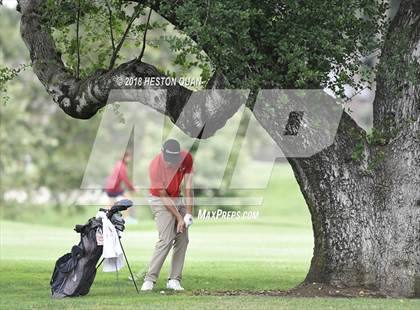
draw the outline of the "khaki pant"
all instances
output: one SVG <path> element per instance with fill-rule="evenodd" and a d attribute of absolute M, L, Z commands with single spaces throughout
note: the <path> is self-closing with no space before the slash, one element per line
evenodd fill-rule
<path fill-rule="evenodd" d="M 189 241 L 188 236 L 188 229 L 183 233 L 176 234 L 176 218 L 162 203 L 161 199 L 156 197 L 151 197 L 149 201 L 150 201 L 151 208 L 159 234 L 159 239 L 155 245 L 155 249 L 150 261 L 148 272 L 145 278 L 145 281 L 149 281 L 156 282 L 163 264 L 171 248 L 173 249 L 171 264 L 170 268 L 169 279 L 174 279 L 181 280 L 187 246 Z M 184 216 L 186 212 L 186 208 L 183 204 L 181 198 L 175 198 L 177 208 L 181 215 Z"/>

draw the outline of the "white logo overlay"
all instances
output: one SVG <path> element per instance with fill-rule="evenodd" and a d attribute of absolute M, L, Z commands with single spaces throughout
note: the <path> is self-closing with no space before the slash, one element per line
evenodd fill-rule
<path fill-rule="evenodd" d="M 166 105 L 166 91 L 162 89 L 115 89 L 110 93 L 85 171 L 81 185 L 81 190 L 104 190 L 105 180 L 112 170 L 116 162 L 122 158 L 128 147 L 132 148 L 132 181 L 143 197 L 133 199 L 136 205 L 147 205 L 149 183 L 149 164 L 161 150 L 163 142 L 170 137 L 179 140 L 182 149 L 188 151 L 193 155 L 195 204 L 203 206 L 257 206 L 263 204 L 262 192 L 268 185 L 275 161 L 279 158 L 290 157 L 309 157 L 323 150 L 333 143 L 343 109 L 341 104 L 322 90 L 260 90 L 252 111 L 244 106 L 250 91 L 244 90 L 207 90 L 194 92 L 183 108 L 175 124 L 165 115 Z M 196 107 L 201 104 L 208 104 L 209 98 L 222 98 L 237 108 L 236 113 L 219 129 L 205 139 L 198 139 L 199 134 L 211 129 L 216 119 L 207 118 L 205 122 L 194 122 L 191 118 L 200 119 Z M 256 216 L 255 214 L 237 213 L 220 210 L 203 211 L 200 215 L 201 219 L 220 218 L 239 218 Z M 124 77 L 119 77 L 114 80 L 117 85 L 124 82 Z M 191 130 L 186 130 L 186 126 L 199 126 Z"/>

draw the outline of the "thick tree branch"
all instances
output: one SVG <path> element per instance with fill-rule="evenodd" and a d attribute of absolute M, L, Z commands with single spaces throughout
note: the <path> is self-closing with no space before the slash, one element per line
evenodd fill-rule
<path fill-rule="evenodd" d="M 386 36 L 383 51 L 380 57 L 380 63 L 378 68 L 376 94 L 374 104 L 374 126 L 389 139 L 405 128 L 410 131 L 408 124 L 416 121 L 420 122 L 420 36 L 420 2 L 416 0 L 403 0 L 396 15 L 392 21 Z M 409 100 L 401 100 L 405 98 Z"/>
<path fill-rule="evenodd" d="M 162 78 L 166 77 L 153 66 L 135 59 L 127 62 L 111 70 L 98 70 L 93 74 L 78 81 L 71 71 L 67 69 L 61 59 L 47 25 L 41 22 L 43 0 L 20 0 L 21 16 L 21 35 L 30 53 L 33 70 L 48 92 L 64 112 L 74 118 L 83 119 L 91 118 L 98 110 L 106 105 L 110 91 L 115 88 L 121 88 L 117 80 L 123 77 L 131 77 L 144 78 L 149 77 Z M 194 135 L 201 131 L 203 124 L 211 124 L 211 130 L 207 130 L 204 138 L 211 135 L 218 129 L 224 126 L 225 122 L 236 112 L 239 106 L 227 101 L 219 96 L 207 96 L 203 101 L 195 102 L 188 108 L 187 113 L 194 114 L 194 122 L 188 121 L 188 117 L 184 117 L 177 125 L 187 134 Z M 166 90 L 166 98 L 160 98 L 157 104 L 152 107 L 169 116 L 173 122 L 177 121 L 184 107 L 193 93 L 192 91 L 180 85 L 174 85 L 158 87 Z M 222 74 L 216 72 L 206 87 L 210 89 L 224 88 L 225 80 Z"/>

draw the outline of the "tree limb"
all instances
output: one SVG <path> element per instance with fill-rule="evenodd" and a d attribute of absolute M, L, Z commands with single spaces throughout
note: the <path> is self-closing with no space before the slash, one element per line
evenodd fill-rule
<path fill-rule="evenodd" d="M 136 18 L 137 18 L 140 13 L 141 4 L 140 6 L 140 4 L 136 6 L 128 24 L 123 35 L 118 44 L 116 48 L 113 53 L 110 61 L 109 70 L 113 68 L 115 64 L 116 59 L 118 55 L 118 53 L 121 48 L 130 29 L 132 24 Z"/>
<path fill-rule="evenodd" d="M 146 41 L 147 33 L 149 25 L 151 15 L 152 11 L 152 8 L 149 9 L 149 13 L 148 15 L 145 29 L 143 37 L 143 43 L 141 52 L 138 58 L 138 59 L 141 63 L 145 50 L 146 46 Z"/>
<path fill-rule="evenodd" d="M 122 77 L 133 77 L 142 78 L 151 77 L 162 78 L 166 77 L 152 65 L 134 59 L 110 70 L 101 69 L 90 75 L 79 80 L 73 74 L 64 64 L 60 54 L 57 50 L 48 25 L 42 23 L 42 0 L 20 0 L 20 7 L 22 15 L 21 20 L 21 35 L 29 51 L 33 70 L 47 91 L 52 97 L 54 101 L 65 113 L 74 118 L 83 119 L 88 119 L 95 115 L 98 110 L 106 105 L 110 91 L 116 88 L 121 89 L 116 80 Z M 166 97 L 158 99 L 151 107 L 168 116 L 182 130 L 188 134 L 193 135 L 202 129 L 203 124 L 212 123 L 212 131 L 206 131 L 206 135 L 201 138 L 205 138 L 211 135 L 218 129 L 223 127 L 226 122 L 237 110 L 239 106 L 231 103 L 220 96 L 216 98 L 202 99 L 206 101 L 194 102 L 187 112 L 194 113 L 195 119 L 194 123 L 189 121 L 187 116 L 180 122 L 176 122 L 193 92 L 177 83 L 174 85 L 158 87 L 166 91 Z M 209 89 L 225 88 L 225 77 L 217 71 L 209 81 L 205 88 Z M 154 88 L 141 86 L 140 88 Z"/>
<path fill-rule="evenodd" d="M 80 44 L 79 33 L 80 15 L 80 0 L 78 0 L 77 7 L 77 11 L 76 32 L 76 36 L 77 54 L 77 64 L 76 73 L 76 77 L 79 78 L 80 74 Z"/>
<path fill-rule="evenodd" d="M 106 0 L 107 9 L 108 9 L 109 20 L 109 24 L 110 34 L 111 42 L 113 53 L 115 53 L 115 42 L 113 34 L 112 19 L 112 12 L 111 8 L 109 4 L 109 0 Z"/>
<path fill-rule="evenodd" d="M 380 131 L 385 135 L 390 137 L 414 121 L 420 122 L 419 118 L 420 108 L 419 104 L 420 98 L 420 2 L 416 0 L 403 0 L 396 15 L 390 25 L 385 40 L 383 51 L 380 57 L 380 61 L 377 76 L 377 83 L 375 99 L 373 104 L 374 110 L 374 127 Z M 403 98 L 409 98 L 409 100 L 400 100 Z"/>

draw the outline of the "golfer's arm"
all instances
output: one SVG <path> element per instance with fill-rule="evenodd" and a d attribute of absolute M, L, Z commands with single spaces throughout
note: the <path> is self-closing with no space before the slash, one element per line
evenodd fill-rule
<path fill-rule="evenodd" d="M 185 198 L 186 206 L 187 210 L 185 211 L 189 214 L 192 214 L 194 201 L 193 182 L 193 174 L 191 173 L 185 175 L 185 183 L 186 181 L 185 188 Z"/>
<path fill-rule="evenodd" d="M 173 201 L 168 195 L 166 191 L 167 190 L 162 189 L 159 193 L 160 198 L 162 201 L 167 210 L 169 211 L 175 216 L 177 220 L 181 218 L 182 220 L 182 217 L 178 211 Z"/>

